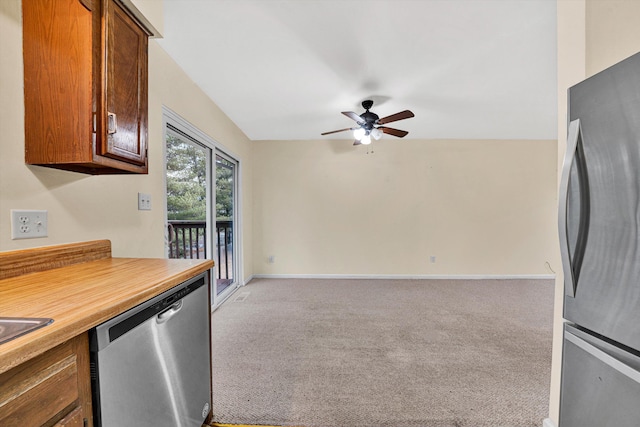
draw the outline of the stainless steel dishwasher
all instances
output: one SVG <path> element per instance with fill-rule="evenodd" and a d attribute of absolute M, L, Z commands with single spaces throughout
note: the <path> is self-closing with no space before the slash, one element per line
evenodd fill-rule
<path fill-rule="evenodd" d="M 210 411 L 211 403 L 211 382 L 208 274 L 204 273 L 98 326 L 91 331 L 91 359 L 95 425 L 105 427 L 200 427 Z"/>

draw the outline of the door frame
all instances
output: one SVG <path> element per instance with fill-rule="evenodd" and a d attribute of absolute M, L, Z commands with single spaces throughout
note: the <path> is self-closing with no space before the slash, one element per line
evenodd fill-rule
<path fill-rule="evenodd" d="M 210 303 L 212 312 L 218 307 L 236 290 L 244 284 L 243 276 L 242 241 L 242 199 L 241 194 L 242 184 L 242 164 L 238 156 L 232 151 L 209 136 L 194 125 L 163 104 L 162 113 L 163 137 L 162 141 L 163 161 L 163 193 L 164 225 L 168 220 L 166 186 L 166 136 L 168 124 L 193 138 L 198 143 L 210 149 L 212 156 L 209 167 L 212 181 L 208 192 L 212 205 L 207 207 L 207 214 L 213 221 L 213 225 L 208 233 L 209 239 L 207 251 L 215 261 L 216 255 L 214 240 L 216 235 L 215 224 L 215 172 L 215 156 L 219 153 L 236 163 L 236 170 L 234 218 L 234 235 L 233 254 L 235 258 L 234 273 L 235 283 L 229 287 L 229 291 L 220 296 L 216 295 L 215 280 L 217 266 L 210 270 L 211 284 L 210 283 L 211 297 Z M 164 226 L 164 242 L 165 256 L 168 257 L 168 229 Z"/>

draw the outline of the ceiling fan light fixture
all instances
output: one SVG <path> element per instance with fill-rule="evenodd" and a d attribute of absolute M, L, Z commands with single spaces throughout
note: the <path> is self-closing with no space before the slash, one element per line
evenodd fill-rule
<path fill-rule="evenodd" d="M 366 112 L 360 114 L 350 111 L 343 111 L 342 114 L 355 121 L 358 126 L 323 133 L 320 135 L 328 135 L 349 130 L 353 130 L 353 135 L 355 139 L 355 145 L 365 144 L 366 145 L 371 143 L 371 137 L 378 141 L 385 133 L 400 138 L 405 137 L 409 132 L 381 125 L 414 117 L 413 112 L 406 110 L 381 118 L 376 114 L 370 111 L 374 101 L 366 100 L 361 103 Z"/>

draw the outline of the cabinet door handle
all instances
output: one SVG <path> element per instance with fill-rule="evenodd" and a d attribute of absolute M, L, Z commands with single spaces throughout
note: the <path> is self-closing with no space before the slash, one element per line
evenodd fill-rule
<path fill-rule="evenodd" d="M 108 112 L 107 117 L 108 115 L 107 132 L 109 134 L 113 134 L 117 132 L 117 117 L 115 113 Z"/>

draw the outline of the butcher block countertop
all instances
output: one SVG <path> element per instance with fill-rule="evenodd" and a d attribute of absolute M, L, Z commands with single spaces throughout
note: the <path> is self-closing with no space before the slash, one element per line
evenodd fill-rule
<path fill-rule="evenodd" d="M 192 277 L 212 268 L 214 264 L 212 260 L 189 260 L 133 258 L 111 258 L 111 243 L 107 240 L 95 241 L 0 253 L 0 317 L 30 317 L 55 319 L 53 323 L 0 345 L 0 374 L 110 319 L 131 308 L 152 298 Z"/>

